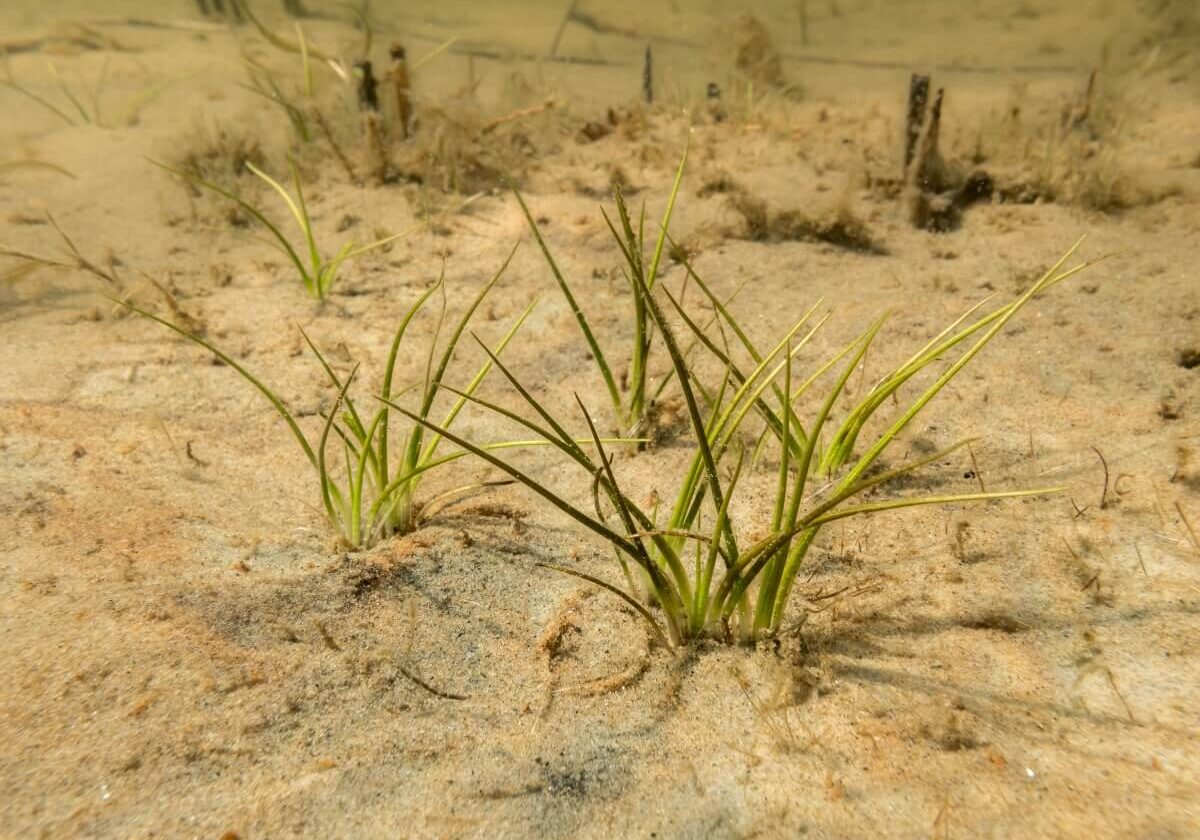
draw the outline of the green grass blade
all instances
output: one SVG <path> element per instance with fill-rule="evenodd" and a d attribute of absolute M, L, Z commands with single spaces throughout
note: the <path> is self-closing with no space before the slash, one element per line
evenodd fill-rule
<path fill-rule="evenodd" d="M 649 271 L 646 278 L 647 287 L 652 290 L 656 281 L 661 259 L 668 236 L 669 225 L 681 185 L 687 160 L 691 137 L 689 130 L 688 140 L 685 144 L 685 148 L 676 172 L 670 196 L 661 223 Z"/>
<path fill-rule="evenodd" d="M 715 506 L 720 509 L 724 499 L 719 476 L 695 395 L 692 388 L 689 373 L 672 330 L 647 284 L 639 278 L 639 289 L 672 361 L 680 388 L 685 400 L 692 426 L 704 465 L 705 478 Z M 727 527 L 724 536 L 727 551 L 730 557 L 738 556 L 736 539 L 731 528 Z"/>
<path fill-rule="evenodd" d="M 418 412 L 427 417 L 458 343 L 470 320 L 487 295 L 500 280 L 517 251 L 519 243 L 513 248 L 488 283 L 482 288 L 458 322 L 445 348 L 435 373 L 429 381 Z M 411 468 L 419 463 L 424 427 L 418 427 L 410 437 L 408 452 L 406 458 L 406 465 Z"/>
<path fill-rule="evenodd" d="M 77 121 L 48 100 L 9 80 L 0 80 L 0 84 L 25 96 L 57 116 L 69 125 L 74 126 L 78 125 Z"/>
<path fill-rule="evenodd" d="M 619 597 L 632 607 L 647 623 L 658 638 L 667 648 L 673 650 L 675 646 L 647 608 L 633 596 L 617 587 L 603 580 L 577 570 L 553 564 L 537 563 L 536 565 L 575 577 L 579 578 L 602 588 Z"/>
<path fill-rule="evenodd" d="M 789 445 L 791 432 L 790 423 L 791 411 L 783 411 L 779 469 L 772 518 L 772 530 L 777 531 L 781 527 L 787 494 L 791 449 Z M 785 407 L 791 405 L 791 390 L 792 370 L 791 366 L 792 352 L 789 344 L 785 357 L 784 393 L 781 404 Z"/>
<path fill-rule="evenodd" d="M 376 530 L 371 539 L 378 535 L 386 523 L 388 500 L 401 489 L 411 484 L 425 473 L 472 454 L 465 450 L 460 450 L 423 462 L 410 472 L 397 476 L 380 490 L 370 510 L 369 520 L 376 523 Z M 479 447 L 489 452 L 515 448 L 521 448 L 553 445 L 552 441 L 539 439 L 537 440 L 511 440 L 483 444 Z M 604 438 L 604 443 L 623 444 L 635 442 L 625 438 Z M 580 438 L 576 443 L 585 443 L 590 441 Z M 338 431 L 335 425 L 334 432 Z"/>
<path fill-rule="evenodd" d="M 492 356 L 499 356 L 515 336 L 532 312 L 539 301 L 535 298 L 520 314 L 493 351 L 488 351 L 489 358 L 479 369 L 469 382 L 464 390 L 467 395 L 473 394 L 481 384 L 493 367 Z M 461 395 L 443 418 L 442 425 L 450 427 L 468 400 Z M 433 455 L 440 441 L 440 437 L 434 435 L 423 451 L 420 460 L 425 460 Z M 478 344 L 479 338 L 472 332 L 472 337 Z"/>
<path fill-rule="evenodd" d="M 330 519 L 351 546 L 357 547 L 355 536 L 348 527 L 347 519 L 351 519 L 354 515 L 353 511 L 347 510 L 345 501 L 338 490 L 328 469 L 326 458 L 327 443 L 330 432 L 335 422 L 337 412 L 357 372 L 357 365 L 346 379 L 327 417 L 319 441 L 317 453 L 317 469 L 320 482 L 323 502 Z M 341 511 L 341 517 L 334 515 L 335 504 Z"/>
<path fill-rule="evenodd" d="M 86 110 L 61 77 L 56 66 L 53 62 L 48 62 L 48 69 L 58 84 L 60 90 L 75 109 L 85 123 L 90 123 L 94 122 L 93 118 Z"/>
<path fill-rule="evenodd" d="M 516 390 L 525 401 L 553 431 L 553 435 L 532 425 L 516 414 L 473 397 L 468 398 L 494 411 L 525 425 L 547 439 L 561 444 L 564 452 L 578 462 L 592 474 L 597 468 L 580 448 L 572 443 L 572 437 L 565 429 L 532 395 L 500 359 L 477 337 L 476 340 L 495 366 Z M 462 392 L 454 391 L 462 396 Z"/>
<path fill-rule="evenodd" d="M 330 380 L 334 387 L 341 390 L 343 382 L 304 329 L 298 326 L 303 339 L 314 355 Z M 360 441 L 366 436 L 366 429 L 354 405 L 354 401 L 347 396 L 345 400 L 346 409 L 351 419 L 349 425 L 351 430 Z"/>
<path fill-rule="evenodd" d="M 350 475 L 351 483 L 351 523 L 352 545 L 363 545 L 363 516 L 362 518 L 364 480 L 368 471 L 368 460 L 375 454 L 371 444 L 377 431 L 381 413 L 377 412 L 366 434 L 357 461 L 357 467 Z M 373 533 L 374 523 L 368 519 L 366 525 Z"/>
<path fill-rule="evenodd" d="M 581 399 L 576 393 L 576 401 L 584 417 L 598 454 L 602 469 L 608 484 L 612 489 L 616 507 L 629 538 L 641 553 L 641 565 L 648 570 L 654 569 L 649 575 L 656 595 L 667 613 L 671 626 L 678 626 L 685 610 L 684 606 L 691 601 L 690 586 L 686 572 L 675 553 L 656 529 L 652 529 L 650 538 L 658 547 L 674 579 L 674 587 L 659 573 L 657 564 L 653 561 L 645 547 L 631 511 L 632 506 L 621 491 L 614 472 L 597 430 Z"/>
<path fill-rule="evenodd" d="M 317 280 L 316 297 L 323 300 L 328 294 L 333 285 L 341 266 L 349 257 L 354 246 L 349 242 L 342 245 L 338 252 L 327 262 L 321 263 L 317 269 L 315 275 Z M 315 252 L 315 243 L 313 247 Z"/>
<path fill-rule="evenodd" d="M 844 368 L 841 375 L 829 392 L 810 428 L 810 433 L 797 466 L 786 517 L 780 521 L 783 529 L 790 529 L 794 526 L 804 494 L 816 447 L 821 431 L 836 401 L 843 391 L 851 375 L 863 358 L 884 322 L 884 318 L 879 318 L 857 341 L 858 350 Z M 787 575 L 788 546 L 786 542 L 781 548 L 783 555 L 774 558 L 766 568 L 765 576 L 759 590 L 753 629 L 758 633 L 768 629 L 777 607 L 776 601 L 783 580 Z"/>
<path fill-rule="evenodd" d="M 1082 243 L 1082 238 L 1012 305 L 963 355 L 914 401 L 911 405 L 875 442 L 842 480 L 845 486 L 855 483 L 891 442 L 934 397 L 984 348 L 1031 299 L 1050 285 L 1065 279 L 1083 270 L 1092 263 L 1085 262 L 1059 275 L 1059 269 L 1072 256 Z"/>
<path fill-rule="evenodd" d="M 568 304 L 582 332 L 607 388 L 614 409 L 619 417 L 622 413 L 622 400 L 618 386 L 602 350 L 592 331 L 588 321 L 551 253 L 542 235 L 538 226 L 520 193 L 513 187 L 513 193 L 562 293 Z"/>
<path fill-rule="evenodd" d="M 739 452 L 738 460 L 728 486 L 728 492 L 715 521 L 707 555 L 702 572 L 696 584 L 696 599 L 692 619 L 692 634 L 699 634 L 709 622 L 709 609 L 711 584 L 716 564 L 716 557 L 720 543 L 719 535 L 727 528 L 728 518 L 728 509 L 741 474 L 744 460 L 744 450 Z M 726 557 L 726 569 L 733 568 L 737 558 Z"/>
<path fill-rule="evenodd" d="M 732 374 L 739 387 L 725 411 L 726 417 L 733 413 L 747 391 L 752 388 L 757 377 L 809 319 L 819 305 L 819 301 L 808 309 L 801 318 L 765 357 L 755 351 L 754 358 L 756 366 L 749 375 L 745 374 L 727 353 L 715 344 L 675 298 L 664 285 L 662 291 L 684 323 L 692 333 Z M 781 434 L 781 420 L 760 397 L 761 391 L 752 404 L 777 436 Z M 826 315 L 795 348 L 796 353 L 813 337 L 830 316 Z M 797 431 L 801 437 L 805 436 L 798 419 L 794 415 L 789 422 Z M 726 429 L 728 423 L 723 419 L 713 433 Z M 730 427 L 729 435 L 736 431 L 741 419 Z M 744 418 L 746 412 L 741 412 L 740 418 Z M 773 379 L 769 379 L 773 388 L 774 386 Z"/>
<path fill-rule="evenodd" d="M 289 155 L 288 164 L 297 198 L 293 200 L 286 190 L 280 183 L 247 160 L 245 165 L 254 174 L 266 183 L 282 198 L 301 230 L 307 246 L 314 276 L 319 274 L 323 261 L 315 240 L 303 193 L 298 170 L 293 159 Z"/>
<path fill-rule="evenodd" d="M 316 280 L 311 274 L 286 236 L 259 210 L 236 194 L 217 185 L 199 176 L 151 159 L 151 163 L 179 177 L 204 187 L 234 202 L 266 228 L 270 232 L 297 270 L 307 288 L 314 289 Z"/>
<path fill-rule="evenodd" d="M 640 557 L 637 549 L 629 540 L 581 511 L 563 498 L 518 469 L 449 430 L 394 403 L 389 403 L 390 407 L 432 432 L 436 433 L 504 472 L 517 481 L 543 498 L 555 507 L 609 542 L 626 555 L 636 560 Z"/>
<path fill-rule="evenodd" d="M 731 328 L 743 347 L 755 363 L 761 362 L 762 356 L 756 347 L 728 307 L 728 301 L 721 301 L 712 291 L 705 281 L 701 279 L 688 259 L 682 262 L 690 280 L 695 282 L 725 324 Z M 806 439 L 807 435 L 794 412 L 790 423 L 800 439 Z M 812 305 L 814 310 L 823 302 L 819 299 Z M 781 396 L 776 385 L 774 389 L 777 400 Z M 777 422 L 774 431 L 778 434 Z M 710 352 L 716 348 L 709 347 Z M 722 354 L 727 358 L 729 353 Z M 735 294 L 743 288 L 739 287 Z"/>
<path fill-rule="evenodd" d="M 408 227 L 398 233 L 392 234 L 362 246 L 352 246 L 348 253 L 342 259 L 344 260 L 353 258 L 377 249 L 406 236 L 424 227 L 424 224 L 416 224 Z"/>
<path fill-rule="evenodd" d="M 206 340 L 162 318 L 127 301 L 115 298 L 110 298 L 113 302 L 165 327 L 207 350 L 242 376 L 262 394 L 286 423 L 314 468 L 318 466 L 317 456 L 292 415 L 277 395 L 260 380 L 233 358 Z"/>
<path fill-rule="evenodd" d="M 932 496 L 889 500 L 837 509 L 806 521 L 806 527 L 815 527 L 849 517 L 885 511 L 919 506 L 949 504 L 974 501 L 986 501 L 1062 494 L 1067 489 L 1063 487 L 1053 487 L 1023 490 Z"/>
<path fill-rule="evenodd" d="M 387 401 L 393 399 L 392 384 L 400 346 L 410 324 L 429 299 L 444 282 L 444 267 L 438 279 L 429 289 L 422 293 L 414 304 L 408 309 L 394 333 L 383 375 L 381 394 L 384 401 L 381 411 L 382 415 L 377 453 L 382 478 L 385 483 L 390 479 L 389 454 L 389 409 Z"/>

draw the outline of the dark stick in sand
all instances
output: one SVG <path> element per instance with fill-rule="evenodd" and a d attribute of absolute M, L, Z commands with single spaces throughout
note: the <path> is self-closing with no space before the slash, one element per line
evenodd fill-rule
<path fill-rule="evenodd" d="M 356 65 L 359 77 L 358 82 L 358 102 L 361 110 L 377 112 L 379 108 L 377 88 L 378 83 L 374 75 L 371 61 L 363 60 Z"/>
<path fill-rule="evenodd" d="M 644 99 L 647 104 L 652 104 L 654 99 L 653 80 L 653 67 L 652 44 L 647 44 L 645 51 L 642 79 L 642 90 Z"/>
<path fill-rule="evenodd" d="M 405 140 L 409 139 L 413 110 L 410 92 L 410 79 L 405 48 L 398 43 L 391 46 L 390 53 L 392 60 L 389 76 L 395 91 L 397 114 L 397 119 L 400 129 L 401 138 Z"/>
<path fill-rule="evenodd" d="M 548 53 L 548 57 L 555 57 L 562 37 L 568 24 L 574 17 L 579 0 L 571 0 L 552 41 Z"/>
<path fill-rule="evenodd" d="M 917 144 L 924 126 L 930 83 L 930 77 L 914 73 L 911 78 L 909 88 L 905 135 L 906 142 L 905 149 L 904 170 L 906 174 L 912 164 L 917 148 Z"/>

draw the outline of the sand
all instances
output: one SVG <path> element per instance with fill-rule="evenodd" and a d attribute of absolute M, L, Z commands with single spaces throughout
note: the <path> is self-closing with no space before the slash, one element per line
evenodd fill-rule
<path fill-rule="evenodd" d="M 628 295 L 600 208 L 614 176 L 658 218 L 691 123 L 690 159 L 672 229 L 705 277 L 766 345 L 818 298 L 834 313 L 805 360 L 823 359 L 886 310 L 892 314 L 851 390 L 858 393 L 984 296 L 1011 299 L 1082 236 L 1079 258 L 1109 257 L 1034 302 L 903 434 L 891 454 L 977 437 L 912 488 L 956 493 L 1064 485 L 1061 496 L 893 512 L 827 527 L 809 558 L 783 637 L 750 647 L 704 641 L 671 655 L 613 595 L 535 564 L 552 562 L 620 581 L 608 547 L 516 485 L 473 494 L 432 514 L 419 530 L 359 552 L 339 548 L 322 518 L 313 473 L 276 414 L 235 372 L 153 323 L 123 314 L 105 295 L 120 293 L 170 315 L 152 276 L 215 342 L 270 382 L 312 432 L 334 395 L 300 340 L 300 325 L 346 370 L 354 359 L 374 385 L 396 322 L 445 265 L 451 315 L 521 246 L 472 326 L 493 342 L 536 294 L 542 300 L 504 358 L 548 407 L 580 429 L 573 393 L 610 424 L 604 388 L 514 200 L 492 181 L 450 195 L 434 182 L 373 184 L 354 109 L 332 110 L 361 186 L 319 142 L 299 152 L 315 224 L 324 241 L 419 229 L 347 266 L 329 301 L 317 304 L 253 226 L 232 226 L 226 201 L 190 194 L 146 158 L 177 162 L 219 129 L 250 134 L 277 175 L 293 137 L 283 112 L 241 88 L 240 44 L 297 78 L 297 61 L 266 48 L 252 30 L 202 20 L 192 3 L 15 3 L 0 8 L 9 77 L 63 109 L 73 124 L 10 88 L 1 89 L 3 162 L 35 159 L 59 167 L 0 168 L 0 244 L 62 260 L 47 213 L 121 289 L 87 273 L 3 257 L 0 302 L 0 837 L 1192 837 L 1200 835 L 1200 550 L 1184 519 L 1200 528 L 1200 96 L 1193 10 L 1183 3 L 811 2 L 804 44 L 795 4 L 754 4 L 780 49 L 787 84 L 747 103 L 732 66 L 736 16 L 719 4 L 579 4 L 593 19 L 655 39 L 656 104 L 639 104 L 643 39 L 568 25 L 556 52 L 608 64 L 539 63 L 565 4 L 372 3 L 377 67 L 391 38 L 404 38 L 416 58 L 456 35 L 453 46 L 413 71 L 419 105 L 487 121 L 554 99 L 555 107 L 496 129 L 532 210 L 614 358 L 629 342 Z M 896 192 L 908 74 L 928 70 L 946 91 L 941 152 L 955 166 L 985 168 L 1014 198 L 975 203 L 946 234 L 914 229 Z M 861 252 L 824 241 L 750 241 L 728 185 L 780 212 L 858 219 L 879 249 Z M 686 433 L 615 462 L 631 496 L 669 495 L 689 453 Z M 528 450 L 511 460 L 585 506 L 590 480 L 548 452 Z M 1079 103 L 1091 68 L 1102 67 L 1090 124 L 1053 147 L 1060 169 L 1038 182 L 1059 115 Z M 335 9 L 304 26 L 313 43 L 350 53 L 363 36 Z M 773 478 L 769 458 L 738 503 L 740 522 L 765 527 Z M 424 495 L 499 475 L 469 459 L 429 478 Z M 105 73 L 99 116 L 85 92 L 83 121 L 45 69 L 51 59 L 72 91 Z M 496 416 L 470 409 L 457 428 L 476 441 L 519 434 Z M 702 95 L 708 80 L 721 84 L 727 118 L 714 123 Z M 482 356 L 464 343 L 450 377 L 461 385 Z M 613 107 L 617 128 L 594 142 L 579 133 Z M 493 375 L 480 393 L 516 408 L 513 391 Z M 403 382 L 421 377 L 425 358 L 413 352 L 397 368 Z M 413 322 L 414 349 L 433 337 L 432 313 Z M 660 281 L 677 289 L 684 269 L 671 262 Z M 266 21 L 285 26 L 275 4 L 258 4 Z M 474 101 L 455 95 L 471 77 L 480 83 Z"/>

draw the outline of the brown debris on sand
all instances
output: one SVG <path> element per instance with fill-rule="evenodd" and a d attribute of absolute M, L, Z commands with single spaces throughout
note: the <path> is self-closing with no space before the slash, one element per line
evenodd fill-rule
<path fill-rule="evenodd" d="M 871 234 L 866 225 L 844 205 L 820 216 L 811 216 L 795 209 L 771 212 L 764 201 L 738 188 L 729 192 L 729 205 L 741 218 L 741 229 L 733 231 L 736 237 L 759 242 L 823 242 L 848 250 L 869 254 L 886 254 L 886 250 Z"/>
<path fill-rule="evenodd" d="M 942 156 L 939 147 L 944 88 L 938 88 L 931 101 L 929 95 L 931 80 L 929 76 L 914 73 L 910 80 L 905 132 L 906 141 L 901 193 L 910 222 L 917 228 L 933 231 L 955 230 L 961 223 L 962 210 L 976 201 L 990 197 L 994 188 L 991 176 L 980 169 L 965 177 Z"/>

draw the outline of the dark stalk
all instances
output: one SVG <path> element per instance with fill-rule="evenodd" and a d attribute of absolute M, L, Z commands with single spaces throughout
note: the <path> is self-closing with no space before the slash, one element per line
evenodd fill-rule
<path fill-rule="evenodd" d="M 645 51 L 642 78 L 642 86 L 643 98 L 647 104 L 652 104 L 654 100 L 653 75 L 653 65 L 652 44 L 647 44 Z"/>

